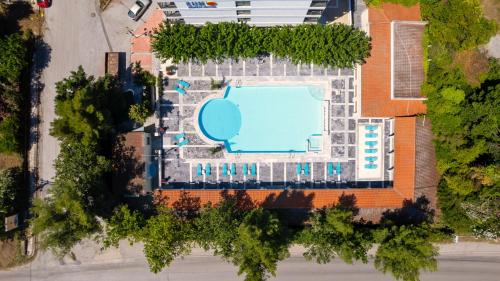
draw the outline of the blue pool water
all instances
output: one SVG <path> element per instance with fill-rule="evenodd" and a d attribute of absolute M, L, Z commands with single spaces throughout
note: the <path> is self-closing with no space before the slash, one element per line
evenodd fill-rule
<path fill-rule="evenodd" d="M 246 87 L 228 87 L 225 94 L 224 98 L 212 99 L 206 102 L 201 109 L 198 117 L 199 125 L 203 133 L 209 138 L 216 141 L 223 141 L 228 152 L 241 153 L 297 152 L 307 152 L 309 138 L 313 135 L 321 135 L 323 131 L 323 92 L 321 88 L 310 86 L 290 86 L 282 87 L 260 86 L 248 86 Z"/>

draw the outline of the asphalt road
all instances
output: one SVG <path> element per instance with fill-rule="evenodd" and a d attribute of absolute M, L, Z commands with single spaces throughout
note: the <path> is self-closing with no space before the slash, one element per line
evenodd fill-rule
<path fill-rule="evenodd" d="M 76 70 L 80 64 L 88 74 L 96 77 L 104 75 L 104 66 L 105 51 L 117 51 L 126 52 L 127 62 L 129 64 L 130 44 L 131 35 L 128 30 L 134 30 L 141 22 L 132 21 L 127 15 L 128 7 L 132 6 L 133 0 L 115 0 L 102 14 L 97 7 L 98 0 L 65 0 L 63 1 L 54 1 L 51 7 L 45 10 L 44 40 L 48 47 L 48 51 L 44 55 L 47 59 L 47 65 L 43 70 L 40 81 L 43 87 L 40 97 L 40 115 L 39 165 L 38 172 L 41 180 L 53 180 L 55 173 L 53 163 L 59 152 L 59 143 L 54 137 L 50 136 L 50 123 L 55 119 L 54 107 L 55 83 L 70 75 L 71 71 Z M 153 11 L 154 3 L 146 13 L 145 17 Z"/>
<path fill-rule="evenodd" d="M 49 280 L 54 281 L 85 281 L 90 280 L 94 281 L 159 280 L 177 281 L 200 280 L 208 281 L 243 280 L 241 276 L 237 276 L 236 268 L 232 265 L 210 256 L 202 256 L 194 257 L 190 256 L 182 260 L 175 261 L 171 267 L 156 275 L 149 272 L 144 261 L 135 260 L 110 263 L 103 263 L 80 265 L 69 265 L 31 270 L 27 267 L 13 272 L 0 272 L 0 279 L 7 281 Z M 348 281 L 361 280 L 379 281 L 392 279 L 389 275 L 385 275 L 373 269 L 372 263 L 348 265 L 336 260 L 330 264 L 322 265 L 306 261 L 301 257 L 292 257 L 279 264 L 277 277 L 269 280 L 297 281 L 302 280 L 326 281 L 337 280 Z M 500 257 L 492 258 L 493 257 L 463 256 L 461 257 L 440 257 L 439 262 L 439 271 L 434 273 L 422 273 L 421 281 L 431 280 L 452 281 L 498 281 L 500 274 Z"/>

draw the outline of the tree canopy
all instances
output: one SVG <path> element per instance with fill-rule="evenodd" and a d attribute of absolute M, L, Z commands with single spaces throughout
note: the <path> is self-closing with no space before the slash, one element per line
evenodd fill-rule
<path fill-rule="evenodd" d="M 86 145 L 94 144 L 105 138 L 112 127 L 122 121 L 127 119 L 128 106 L 126 96 L 121 90 L 119 82 L 115 77 L 107 75 L 96 80 L 93 76 L 87 76 L 82 67 L 80 66 L 77 71 L 73 71 L 69 77 L 64 79 L 56 84 L 55 110 L 57 117 L 52 124 L 51 134 L 61 139 L 67 139 L 71 141 L 77 141 Z"/>
<path fill-rule="evenodd" d="M 353 211 L 339 206 L 334 206 L 336 207 L 323 209 L 318 211 L 313 214 L 310 220 L 310 226 L 303 231 L 301 241 L 306 249 L 304 256 L 309 260 L 315 259 L 319 263 L 328 263 L 336 256 L 340 258 L 347 263 L 351 263 L 357 259 L 365 263 L 368 261 L 367 256 L 367 252 L 372 245 L 370 232 L 355 224 Z"/>
<path fill-rule="evenodd" d="M 279 220 L 275 215 L 261 208 L 257 208 L 250 211 L 244 218 L 237 230 L 238 236 L 234 243 L 234 248 L 233 255 L 231 259 L 233 263 L 239 267 L 238 274 L 245 274 L 245 281 L 262 281 L 267 279 L 269 274 L 275 276 L 277 268 L 277 262 L 283 260 L 289 256 L 287 236 L 284 229 Z"/>
<path fill-rule="evenodd" d="M 189 254 L 191 249 L 190 232 L 189 225 L 186 224 L 169 209 L 160 209 L 159 214 L 150 218 L 143 229 L 142 234 L 142 241 L 144 244 L 144 252 L 149 265 L 152 272 L 157 273 L 167 266 L 169 266 L 176 257 Z"/>
<path fill-rule="evenodd" d="M 419 225 L 404 225 L 400 226 L 394 225 L 380 229 L 377 235 L 379 238 L 380 243 L 375 256 L 375 267 L 379 270 L 384 273 L 390 272 L 396 280 L 411 281 L 419 281 L 420 270 L 437 271 L 437 262 L 436 257 L 438 254 L 436 247 L 432 245 L 429 239 L 431 230 L 430 226 L 426 223 Z"/>
<path fill-rule="evenodd" d="M 105 209 L 112 205 L 106 192 L 103 174 L 110 169 L 109 161 L 97 154 L 94 147 L 74 143 L 70 144 L 63 142 L 55 165 L 56 171 L 55 181 L 48 191 L 48 195 L 44 200 L 36 199 L 32 210 L 35 216 L 32 222 L 34 234 L 40 235 L 40 241 L 42 248 L 52 250 L 57 256 L 62 257 L 69 253 L 72 247 L 81 240 L 89 237 L 101 229 L 97 221 L 97 216 L 107 212 Z"/>
<path fill-rule="evenodd" d="M 0 152 L 5 153 L 19 152 L 21 148 L 21 142 L 22 138 L 21 129 L 21 111 L 23 99 L 20 89 L 20 85 L 21 73 L 28 65 L 26 58 L 28 50 L 26 46 L 26 41 L 18 34 L 12 34 L 4 37 L 0 37 Z"/>
<path fill-rule="evenodd" d="M 313 63 L 320 66 L 342 67 L 352 67 L 356 64 L 364 63 L 365 59 L 369 57 L 371 48 L 370 39 L 365 32 L 348 25 L 339 24 L 325 25 L 312 25 L 306 24 L 294 26 L 256 27 L 238 23 L 223 22 L 215 24 L 209 23 L 202 26 L 166 22 L 154 33 L 152 45 L 154 52 L 163 60 L 171 59 L 175 62 L 187 62 L 191 60 L 205 62 L 209 60 L 219 61 L 230 58 L 235 59 L 256 57 L 271 54 L 278 58 L 288 58 L 294 63 Z"/>

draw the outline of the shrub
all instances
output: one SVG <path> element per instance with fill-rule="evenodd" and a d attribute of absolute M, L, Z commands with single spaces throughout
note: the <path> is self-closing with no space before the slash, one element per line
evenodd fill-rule
<path fill-rule="evenodd" d="M 288 58 L 294 63 L 312 63 L 323 66 L 340 67 L 352 67 L 356 64 L 363 63 L 370 53 L 370 39 L 365 32 L 344 24 L 322 25 L 311 25 L 307 24 L 295 26 L 255 27 L 244 24 L 226 22 L 215 24 L 209 23 L 199 27 L 192 25 L 165 22 L 154 34 L 152 46 L 155 53 L 163 60 L 172 59 L 175 63 L 184 62 L 191 60 L 200 61 L 204 63 L 208 60 L 220 61 L 230 58 L 234 59 L 255 57 L 272 54 L 279 58 Z"/>

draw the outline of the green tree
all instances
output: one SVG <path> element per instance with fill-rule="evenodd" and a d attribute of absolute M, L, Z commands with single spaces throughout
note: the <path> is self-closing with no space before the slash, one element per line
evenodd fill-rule
<path fill-rule="evenodd" d="M 72 248 L 84 238 L 88 238 L 100 229 L 99 225 L 94 214 L 90 212 L 81 196 L 77 191 L 75 184 L 66 181 L 62 182 L 56 181 L 49 191 L 49 196 L 43 200 L 39 199 L 35 199 L 32 211 L 37 216 L 32 220 L 33 234 L 38 235 L 41 248 L 51 250 L 56 256 L 61 258 L 70 253 Z"/>
<path fill-rule="evenodd" d="M 237 230 L 238 236 L 234 243 L 233 249 L 232 262 L 239 267 L 238 274 L 245 274 L 245 281 L 259 281 L 266 280 L 269 275 L 275 276 L 278 262 L 289 256 L 287 235 L 284 228 L 277 217 L 268 211 L 261 208 L 257 208 L 250 211 L 244 218 Z"/>
<path fill-rule="evenodd" d="M 142 231 L 141 239 L 144 244 L 144 252 L 151 271 L 157 273 L 167 266 L 169 266 L 176 257 L 189 254 L 191 249 L 190 232 L 190 225 L 179 218 L 170 210 L 165 208 L 161 208 L 158 215 L 150 217 Z"/>
<path fill-rule="evenodd" d="M 17 86 L 21 72 L 27 65 L 26 55 L 27 53 L 27 49 L 24 41 L 19 34 L 14 34 L 1 38 L 0 36 L 0 89 L 12 88 Z"/>
<path fill-rule="evenodd" d="M 367 252 L 372 246 L 371 237 L 367 231 L 355 224 L 353 211 L 339 206 L 320 210 L 314 213 L 311 218 L 310 227 L 306 228 L 302 233 L 301 242 L 306 249 L 304 255 L 307 260 L 315 259 L 319 263 L 329 263 L 336 255 L 345 262 L 350 264 L 355 260 L 360 260 L 365 263 L 367 262 Z"/>
<path fill-rule="evenodd" d="M 496 33 L 497 27 L 494 20 L 489 20 L 484 18 L 482 10 L 478 0 L 450 0 L 446 1 L 436 0 L 424 0 L 421 7 L 423 19 L 428 21 L 428 34 L 432 42 L 436 42 L 454 50 L 465 50 L 472 49 L 479 45 L 487 43 L 490 37 Z"/>
<path fill-rule="evenodd" d="M 9 153 L 19 151 L 21 146 L 20 141 L 20 121 L 17 114 L 13 114 L 4 118 L 0 123 L 0 152 L 5 153 Z"/>
<path fill-rule="evenodd" d="M 292 26 L 258 27 L 237 23 L 223 22 L 215 24 L 209 23 L 199 27 L 185 24 L 165 22 L 153 36 L 152 47 L 156 54 L 164 60 L 171 59 L 175 62 L 187 62 L 191 60 L 203 62 L 210 60 L 218 62 L 228 58 L 238 59 L 243 58 L 251 58 L 259 56 L 272 54 L 279 58 L 291 59 L 293 63 L 312 63 L 323 66 L 340 67 L 352 67 L 356 64 L 363 63 L 370 53 L 370 39 L 365 32 L 348 25 L 339 24 L 325 25 L 311 25 L 307 24 Z"/>
<path fill-rule="evenodd" d="M 419 281 L 420 270 L 433 271 L 437 271 L 437 262 L 436 258 L 438 254 L 437 249 L 430 242 L 431 227 L 426 223 L 419 225 L 406 225 L 400 226 L 394 225 L 379 229 L 376 235 L 381 243 L 377 250 L 374 261 L 376 269 L 384 273 L 390 272 L 396 280 L 413 281 Z"/>
<path fill-rule="evenodd" d="M 142 214 L 136 211 L 131 212 L 129 208 L 125 205 L 121 205 L 115 209 L 112 217 L 107 221 L 105 231 L 105 237 L 103 241 L 106 248 L 111 246 L 118 247 L 119 241 L 122 239 L 128 239 L 130 244 L 140 241 L 141 237 L 141 232 L 146 222 Z"/>
<path fill-rule="evenodd" d="M 129 111 L 129 118 L 139 123 L 144 123 L 148 117 L 152 115 L 152 111 L 150 107 L 147 103 L 138 103 L 140 104 L 135 104 L 130 106 Z"/>
<path fill-rule="evenodd" d="M 48 190 L 48 195 L 44 200 L 36 199 L 33 208 L 34 218 L 32 222 L 34 234 L 39 235 L 42 248 L 52 250 L 57 256 L 62 257 L 69 253 L 72 247 L 83 239 L 87 238 L 100 231 L 100 226 L 97 221 L 97 217 L 105 215 L 112 206 L 112 202 L 107 194 L 103 175 L 111 168 L 108 160 L 97 154 L 95 147 L 87 146 L 80 144 L 62 142 L 61 151 L 55 163 L 56 175 L 54 183 Z"/>
<path fill-rule="evenodd" d="M 237 207 L 237 201 L 233 198 L 227 198 L 215 206 L 208 204 L 203 207 L 199 217 L 195 220 L 196 232 L 196 240 L 199 245 L 206 250 L 213 250 L 215 255 L 219 255 L 228 260 L 233 256 L 234 250 L 234 242 L 238 236 L 238 228 L 242 221 L 245 214 L 245 212 Z"/>
<path fill-rule="evenodd" d="M 51 134 L 63 140 L 66 139 L 89 145 L 95 144 L 106 138 L 107 134 L 112 127 L 127 118 L 128 107 L 126 95 L 121 91 L 119 82 L 115 77 L 107 75 L 99 78 L 96 81 L 93 76 L 87 76 L 81 66 L 75 71 L 71 72 L 70 76 L 56 83 L 55 111 L 58 117 L 52 122 Z"/>
<path fill-rule="evenodd" d="M 16 210 L 16 200 L 19 196 L 20 184 L 20 180 L 21 172 L 19 168 L 8 168 L 0 171 L 0 221 L 4 221 L 5 216 L 12 212 Z M 0 232 L 3 232 L 3 228 Z"/>

